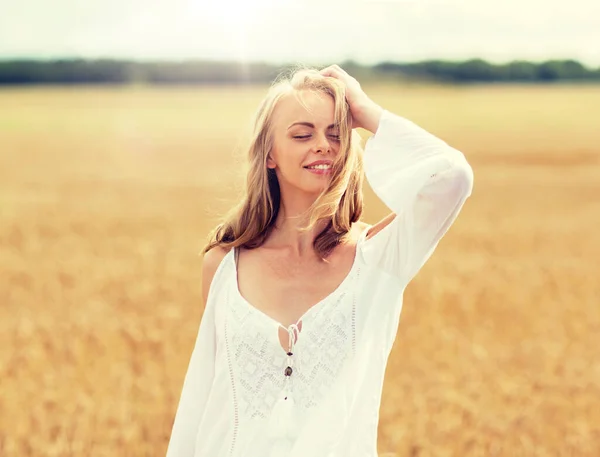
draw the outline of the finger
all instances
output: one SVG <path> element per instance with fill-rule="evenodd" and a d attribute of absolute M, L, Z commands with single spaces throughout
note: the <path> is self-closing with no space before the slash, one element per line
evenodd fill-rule
<path fill-rule="evenodd" d="M 332 69 L 331 65 L 320 70 L 319 73 L 325 76 L 329 76 L 331 73 Z"/>
<path fill-rule="evenodd" d="M 345 74 L 347 74 L 347 72 L 342 68 L 338 65 L 337 64 L 333 64 L 332 67 L 340 73 Z"/>
<path fill-rule="evenodd" d="M 347 72 L 338 65 L 336 64 L 334 64 L 327 68 L 331 71 L 338 75 L 338 77 L 347 78 L 351 77 L 350 76 Z"/>
<path fill-rule="evenodd" d="M 323 76 L 327 76 L 334 77 L 340 79 L 342 78 L 342 74 L 335 68 L 331 66 L 320 71 L 320 72 Z"/>
<path fill-rule="evenodd" d="M 328 72 L 337 70 L 336 65 L 330 65 L 320 70 L 323 72 Z"/>

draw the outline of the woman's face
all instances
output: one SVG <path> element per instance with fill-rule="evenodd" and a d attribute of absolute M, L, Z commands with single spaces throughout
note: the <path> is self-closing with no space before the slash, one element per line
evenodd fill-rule
<path fill-rule="evenodd" d="M 327 184 L 331 175 L 331 169 L 307 168 L 316 161 L 324 161 L 331 164 L 339 151 L 339 130 L 334 124 L 334 101 L 332 97 L 326 94 L 306 91 L 302 93 L 303 99 L 309 110 L 302 105 L 293 94 L 288 94 L 280 99 L 273 113 L 273 147 L 267 160 L 267 167 L 275 170 L 283 193 L 287 187 L 293 187 L 308 193 L 320 193 Z"/>

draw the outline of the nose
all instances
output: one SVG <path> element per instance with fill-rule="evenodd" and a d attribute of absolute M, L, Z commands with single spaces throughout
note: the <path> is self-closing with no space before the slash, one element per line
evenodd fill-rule
<path fill-rule="evenodd" d="M 330 144 L 326 137 L 327 136 L 317 136 L 317 139 L 315 145 L 315 152 L 320 153 L 326 153 L 330 152 L 331 148 Z"/>

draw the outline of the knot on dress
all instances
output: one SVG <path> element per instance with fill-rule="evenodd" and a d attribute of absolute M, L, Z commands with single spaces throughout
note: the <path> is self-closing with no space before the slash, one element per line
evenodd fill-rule
<path fill-rule="evenodd" d="M 300 332 L 297 324 L 292 324 L 287 328 L 280 324 L 288 332 L 289 338 L 287 357 L 287 365 L 282 372 L 285 377 L 283 389 L 273 408 L 269 422 L 268 431 L 269 436 L 275 439 L 281 439 L 285 440 L 295 437 L 297 430 L 297 413 L 291 387 L 291 379 L 294 370 L 293 361 L 296 340 Z"/>

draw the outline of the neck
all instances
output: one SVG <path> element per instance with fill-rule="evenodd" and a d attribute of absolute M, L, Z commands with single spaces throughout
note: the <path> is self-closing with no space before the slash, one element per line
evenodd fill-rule
<path fill-rule="evenodd" d="M 306 211 L 314 201 L 314 195 L 309 195 L 297 193 L 292 196 L 287 198 L 281 198 L 279 210 L 275 224 L 275 228 L 270 237 L 270 245 L 277 246 L 289 250 L 291 254 L 297 257 L 313 256 L 314 252 L 312 245 L 315 238 L 327 226 L 327 221 L 319 221 L 311 230 L 303 232 L 298 231 L 299 227 L 306 225 L 308 221 L 308 217 Z"/>

